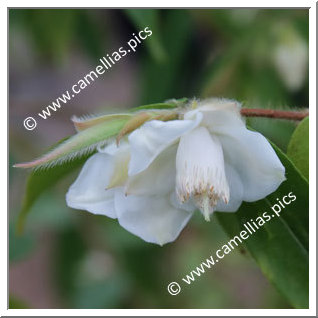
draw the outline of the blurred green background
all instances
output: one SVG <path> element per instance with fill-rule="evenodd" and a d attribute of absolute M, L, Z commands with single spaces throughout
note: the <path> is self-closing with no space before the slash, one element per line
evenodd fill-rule
<path fill-rule="evenodd" d="M 10 308 L 290 308 L 288 304 L 263 275 L 245 250 L 236 250 L 189 286 L 182 284 L 183 290 L 178 296 L 170 296 L 165 287 L 172 281 L 178 281 L 209 256 L 228 239 L 216 221 L 207 222 L 197 213 L 174 243 L 159 247 L 145 242 L 122 229 L 115 220 L 67 208 L 65 202 L 65 194 L 76 175 L 67 176 L 57 186 L 43 194 L 31 211 L 24 235 L 16 236 L 14 228 L 23 197 L 27 172 L 11 168 L 13 163 L 30 160 L 42 154 L 50 145 L 75 132 L 70 121 L 71 115 L 95 114 L 105 111 L 118 111 L 143 104 L 159 102 L 172 98 L 213 96 L 231 98 L 241 101 L 244 107 L 290 109 L 308 108 L 308 10 L 275 9 L 233 9 L 189 10 L 179 9 L 137 10 L 9 9 L 9 91 L 10 193 L 9 197 L 10 243 Z M 34 131 L 26 131 L 22 124 L 25 117 L 34 116 L 99 64 L 99 58 L 123 46 L 137 32 L 147 25 L 154 33 L 138 46 L 136 52 L 121 59 L 117 64 L 48 119 L 40 122 Z M 285 151 L 297 123 L 286 121 L 260 118 L 248 120 L 248 124 L 262 133 Z"/>

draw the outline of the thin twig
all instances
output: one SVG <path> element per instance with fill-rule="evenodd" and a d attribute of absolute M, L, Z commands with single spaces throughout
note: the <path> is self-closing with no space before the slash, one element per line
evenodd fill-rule
<path fill-rule="evenodd" d="M 297 120 L 301 120 L 310 115 L 308 110 L 304 111 L 284 111 L 280 110 L 264 109 L 256 109 L 244 108 L 242 109 L 241 110 L 241 114 L 242 116 L 251 117 L 263 117 L 281 119 Z"/>

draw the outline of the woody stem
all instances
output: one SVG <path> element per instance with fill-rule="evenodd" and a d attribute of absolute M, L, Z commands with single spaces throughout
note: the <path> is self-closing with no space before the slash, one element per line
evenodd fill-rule
<path fill-rule="evenodd" d="M 247 117 L 263 117 L 281 119 L 297 120 L 301 120 L 310 115 L 308 110 L 302 111 L 284 111 L 280 110 L 262 109 L 256 109 L 244 108 L 242 109 L 241 110 L 241 115 Z"/>

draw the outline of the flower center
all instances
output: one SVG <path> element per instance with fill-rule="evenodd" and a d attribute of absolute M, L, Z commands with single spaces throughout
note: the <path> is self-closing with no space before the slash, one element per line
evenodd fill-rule
<path fill-rule="evenodd" d="M 176 164 L 177 171 L 176 184 L 176 189 L 180 202 L 184 203 L 191 198 L 204 216 L 205 220 L 209 221 L 211 215 L 215 209 L 219 200 L 222 199 L 226 204 L 229 200 L 229 188 L 225 173 L 223 151 L 220 143 L 217 137 L 210 134 L 208 130 L 204 127 L 199 127 L 181 137 L 177 153 Z"/>

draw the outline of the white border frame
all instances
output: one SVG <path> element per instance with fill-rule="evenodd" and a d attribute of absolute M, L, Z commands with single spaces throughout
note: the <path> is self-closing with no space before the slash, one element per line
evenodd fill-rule
<path fill-rule="evenodd" d="M 195 0 L 196 8 L 212 8 L 242 7 L 283 8 L 309 8 L 309 24 L 310 28 L 309 39 L 309 79 L 310 125 L 310 209 L 310 255 L 309 260 L 310 268 L 310 305 L 309 309 L 181 309 L 7 309 L 8 292 L 7 288 L 8 276 L 8 265 L 7 260 L 8 250 L 7 215 L 2 210 L 1 219 L 1 237 L 0 244 L 2 260 L 0 264 L 1 285 L 0 290 L 0 314 L 8 316 L 104 316 L 112 315 L 117 316 L 123 315 L 136 316 L 164 316 L 168 315 L 175 316 L 205 316 L 209 315 L 220 316 L 316 316 L 316 199 L 316 81 L 316 1 L 283 1 L 279 0 L 257 1 L 248 1 L 244 0 L 239 2 L 233 0 L 209 1 Z M 93 0 L 87 2 L 80 0 L 62 0 L 48 1 L 32 0 L 27 2 L 19 0 L 7 1 L 1 7 L 1 43 L 7 43 L 7 15 L 8 7 L 24 7 L 27 3 L 28 7 L 87 7 L 88 2 L 91 7 L 99 8 L 154 7 L 160 8 L 165 7 L 174 7 L 193 8 L 194 1 L 185 0 L 181 1 L 163 0 L 150 3 L 142 0 L 103 1 Z M 7 50 L 0 51 L 1 57 L 2 70 L 7 70 L 2 72 L 1 81 L 1 92 L 8 103 L 8 85 L 7 76 L 8 72 L 7 58 Z M 3 173 L 7 178 L 2 177 L 2 190 L 3 202 L 7 200 L 8 190 L 7 183 L 8 177 L 7 172 L 8 162 L 3 159 L 9 156 L 2 151 L 1 161 Z M 0 128 L 1 136 L 6 136 L 8 131 L 8 125 L 4 118 L 8 118 L 7 109 L 2 105 L 1 112 L 2 124 Z"/>

